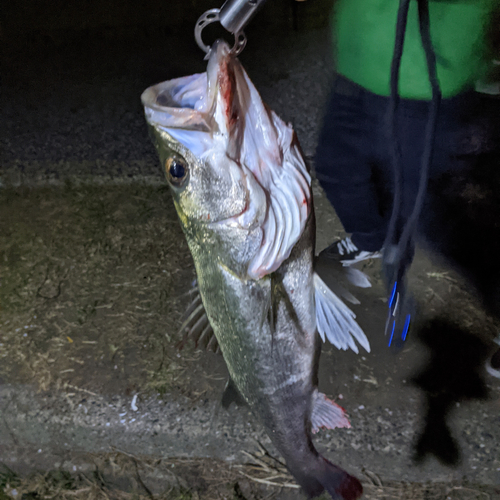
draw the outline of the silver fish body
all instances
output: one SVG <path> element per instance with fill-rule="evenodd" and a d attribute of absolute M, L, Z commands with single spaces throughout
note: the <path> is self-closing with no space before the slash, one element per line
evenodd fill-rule
<path fill-rule="evenodd" d="M 326 488 L 334 499 L 354 500 L 363 493 L 359 481 L 322 457 L 312 443 L 311 432 L 321 427 L 349 427 L 342 410 L 316 390 L 320 342 L 317 330 L 316 307 L 317 285 L 313 267 L 315 226 L 309 175 L 293 131 L 264 105 L 240 64 L 222 41 L 212 48 L 207 73 L 163 83 L 146 90 L 142 97 L 151 133 L 172 190 L 174 201 L 195 265 L 198 284 L 204 307 L 235 385 L 254 413 L 262 423 L 273 443 L 283 456 L 291 473 L 310 497 L 317 496 Z"/>

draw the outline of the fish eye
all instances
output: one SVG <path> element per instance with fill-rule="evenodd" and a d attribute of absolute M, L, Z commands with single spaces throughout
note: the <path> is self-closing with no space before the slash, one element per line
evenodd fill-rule
<path fill-rule="evenodd" d="M 179 157 L 171 157 L 166 160 L 165 167 L 167 178 L 172 185 L 177 186 L 181 186 L 187 177 L 188 171 L 188 167 L 187 162 L 183 159 Z"/>

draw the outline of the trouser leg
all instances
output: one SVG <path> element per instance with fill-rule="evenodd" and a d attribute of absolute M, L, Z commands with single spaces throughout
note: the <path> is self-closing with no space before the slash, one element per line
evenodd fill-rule
<path fill-rule="evenodd" d="M 371 153 L 374 140 L 374 132 L 375 124 L 371 123 L 366 111 L 364 97 L 359 95 L 349 95 L 338 91 L 338 87 L 334 87 L 329 102 L 316 153 L 316 175 L 328 198 L 335 209 L 346 232 L 352 233 L 352 239 L 358 248 L 369 251 L 379 250 L 384 242 L 386 227 L 386 220 L 380 213 L 378 200 L 373 180 Z"/>

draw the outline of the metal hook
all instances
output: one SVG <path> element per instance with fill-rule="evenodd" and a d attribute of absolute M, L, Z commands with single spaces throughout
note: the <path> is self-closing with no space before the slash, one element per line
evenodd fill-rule
<path fill-rule="evenodd" d="M 205 59 L 207 59 L 211 49 L 212 48 L 204 43 L 201 35 L 204 27 L 215 22 L 220 22 L 220 9 L 215 8 L 207 11 L 197 20 L 194 32 L 196 41 L 199 47 L 207 54 Z M 243 31 L 234 34 L 235 41 L 231 51 L 235 56 L 239 55 L 246 45 L 246 37 Z"/>

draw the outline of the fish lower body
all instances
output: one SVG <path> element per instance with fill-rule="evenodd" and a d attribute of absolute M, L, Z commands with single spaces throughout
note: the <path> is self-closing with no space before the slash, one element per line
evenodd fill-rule
<path fill-rule="evenodd" d="M 312 215 L 301 237 L 288 258 L 275 272 L 260 280 L 243 279 L 223 266 L 214 263 L 210 249 L 194 248 L 194 252 L 200 290 L 204 305 L 236 388 L 265 428 L 272 442 L 285 459 L 288 468 L 309 497 L 317 496 L 326 489 L 335 499 L 353 500 L 361 496 L 362 488 L 358 480 L 324 458 L 317 452 L 312 441 L 312 433 L 322 427 L 332 428 L 350 426 L 341 408 L 317 391 L 317 376 L 321 342 L 316 330 L 313 262 L 315 227 Z"/>

